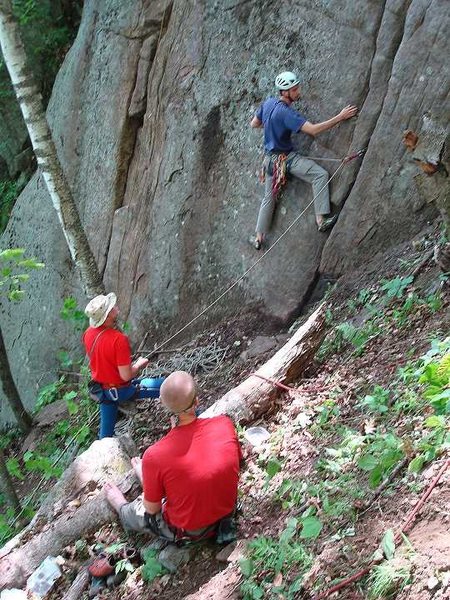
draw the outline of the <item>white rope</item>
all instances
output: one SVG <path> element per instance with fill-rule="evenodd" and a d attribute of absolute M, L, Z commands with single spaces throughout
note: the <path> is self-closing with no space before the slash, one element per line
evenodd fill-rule
<path fill-rule="evenodd" d="M 240 283 L 273 249 L 295 225 L 304 214 L 308 208 L 312 205 L 317 197 L 328 185 L 337 174 L 347 161 L 343 159 L 335 172 L 301 212 L 288 227 L 258 259 L 237 279 L 227 288 L 213 301 L 179 330 L 159 345 L 150 353 L 146 355 L 147 358 L 158 352 L 163 347 L 184 331 L 218 303 L 226 295 Z M 264 203 L 265 198 L 264 196 L 263 201 Z"/>

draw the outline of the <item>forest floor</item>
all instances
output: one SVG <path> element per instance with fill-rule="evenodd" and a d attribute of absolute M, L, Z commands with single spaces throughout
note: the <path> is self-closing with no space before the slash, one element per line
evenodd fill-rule
<path fill-rule="evenodd" d="M 190 546 L 188 561 L 173 574 L 162 572 L 150 582 L 142 580 L 142 566 L 133 562 L 135 569 L 118 588 L 104 590 L 96 597 L 114 600 L 243 599 L 276 598 L 281 600 L 324 598 L 323 591 L 368 566 L 370 573 L 328 597 L 346 600 L 393 598 L 400 600 L 443 600 L 450 597 L 450 470 L 445 471 L 424 505 L 404 535 L 394 536 L 406 517 L 445 463 L 449 446 L 450 296 L 430 255 L 437 233 L 430 230 L 418 239 L 374 258 L 372 262 L 340 281 L 327 296 L 327 335 L 315 358 L 291 392 L 282 392 L 272 410 L 255 424 L 267 429 L 271 437 L 258 447 L 245 440 L 245 428 L 238 428 L 245 461 L 241 472 L 237 543 L 224 550 L 213 543 Z M 306 318 L 306 314 L 287 331 L 276 331 L 269 323 L 264 329 L 258 316 L 241 315 L 196 338 L 187 348 L 192 360 L 196 360 L 201 402 L 207 407 L 265 363 Z M 65 576 L 50 596 L 52 600 L 61 599 L 75 573 L 77 557 L 82 563 L 82 548 L 125 542 L 139 548 L 150 540 L 125 535 L 117 523 L 110 523 L 66 551 Z M 142 450 L 169 430 L 167 416 L 155 404 L 143 404 L 133 419 L 121 423 Z"/>

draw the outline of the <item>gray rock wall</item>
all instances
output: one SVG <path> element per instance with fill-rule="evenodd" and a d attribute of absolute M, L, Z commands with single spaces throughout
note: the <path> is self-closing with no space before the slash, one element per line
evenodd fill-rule
<path fill-rule="evenodd" d="M 320 157 L 342 157 L 352 150 L 369 147 L 363 160 L 346 165 L 332 183 L 333 201 L 344 208 L 331 236 L 316 232 L 312 209 L 213 312 L 211 319 L 240 310 L 242 304 L 260 306 L 263 315 L 286 320 L 300 308 L 319 270 L 337 275 L 365 261 L 369 256 L 415 234 L 436 211 L 420 191 L 416 178 L 423 176 L 402 144 L 402 133 L 408 126 L 421 135 L 426 127 L 442 136 L 448 112 L 448 66 L 445 62 L 448 20 L 445 0 L 329 1 L 264 2 L 253 0 L 149 2 L 124 3 L 120 0 L 87 0 L 78 37 L 58 76 L 49 110 L 56 143 L 79 205 L 85 226 L 108 288 L 118 292 L 123 316 L 131 322 L 133 340 L 140 340 L 148 330 L 152 341 L 161 340 L 200 311 L 259 257 L 245 241 L 253 231 L 262 190 L 256 175 L 262 158 L 262 134 L 249 128 L 249 122 L 260 101 L 273 92 L 272 81 L 279 70 L 291 68 L 301 73 L 303 96 L 297 107 L 312 121 L 326 120 L 350 102 L 362 107 L 359 117 L 313 139 L 299 135 L 295 142 L 305 154 Z M 77 277 L 68 266 L 68 256 L 41 179 L 32 183 L 20 198 L 2 245 L 14 240 L 44 259 L 51 274 L 37 274 L 30 298 L 16 308 L 14 321 L 3 313 L 2 324 L 21 392 L 32 402 L 38 373 L 53 370 L 56 346 L 77 343 L 68 330 L 60 334 L 59 308 L 68 288 L 81 297 Z M 291 182 L 280 203 L 271 238 L 272 242 L 313 198 L 309 185 Z M 433 186 L 444 190 L 448 180 L 439 173 Z M 28 353 L 36 357 L 24 368 L 17 366 Z M 59 332 L 48 344 L 48 328 Z M 42 306 L 52 317 L 42 323 Z M 322 163 L 332 173 L 337 163 Z M 424 153 L 433 154 L 429 144 Z M 37 223 L 30 235 L 30 223 Z"/>

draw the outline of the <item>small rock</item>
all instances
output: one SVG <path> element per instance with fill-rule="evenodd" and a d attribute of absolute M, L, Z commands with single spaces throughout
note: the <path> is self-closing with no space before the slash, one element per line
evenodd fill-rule
<path fill-rule="evenodd" d="M 277 343 L 275 339 L 271 337 L 265 336 L 257 336 L 252 342 L 250 347 L 247 350 L 247 358 L 254 358 L 261 355 L 266 353 L 273 349 Z"/>
<path fill-rule="evenodd" d="M 237 562 L 243 558 L 244 558 L 248 542 L 244 540 L 238 540 L 235 543 L 235 547 L 229 556 L 227 560 L 229 563 L 233 563 Z M 245 535 L 248 537 L 248 534 Z"/>
<path fill-rule="evenodd" d="M 190 558 L 190 552 L 189 548 L 180 548 L 172 544 L 170 544 L 165 548 L 161 551 L 158 557 L 159 562 L 168 570 L 172 573 L 176 572 L 179 566 L 183 564 L 188 562 Z"/>
<path fill-rule="evenodd" d="M 429 578 L 427 582 L 427 589 L 431 591 L 436 589 L 439 587 L 440 583 L 439 579 L 437 577 L 433 576 Z"/>
<path fill-rule="evenodd" d="M 237 542 L 232 542 L 221 549 L 221 551 L 217 553 L 216 558 L 217 561 L 222 562 L 227 562 L 229 558 L 236 546 Z"/>

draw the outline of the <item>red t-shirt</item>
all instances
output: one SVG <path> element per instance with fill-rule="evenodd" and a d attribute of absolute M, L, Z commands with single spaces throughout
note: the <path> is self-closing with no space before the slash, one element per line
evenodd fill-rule
<path fill-rule="evenodd" d="M 102 384 L 123 385 L 124 381 L 120 376 L 117 366 L 125 366 L 131 364 L 131 351 L 129 341 L 126 335 L 114 328 L 107 328 L 101 326 L 96 328 L 90 327 L 86 330 L 83 336 L 83 341 L 87 354 L 89 355 L 95 340 L 100 332 L 104 331 L 97 340 L 90 356 L 90 367 L 92 378 Z"/>
<path fill-rule="evenodd" d="M 195 530 L 212 524 L 233 511 L 236 502 L 241 451 L 233 423 L 228 417 L 219 416 L 214 418 L 197 419 L 190 424 L 175 427 L 166 436 L 146 450 L 143 457 L 143 477 L 144 499 L 150 502 L 159 502 L 165 497 L 164 513 L 165 518 L 171 525 L 187 530 Z"/>

